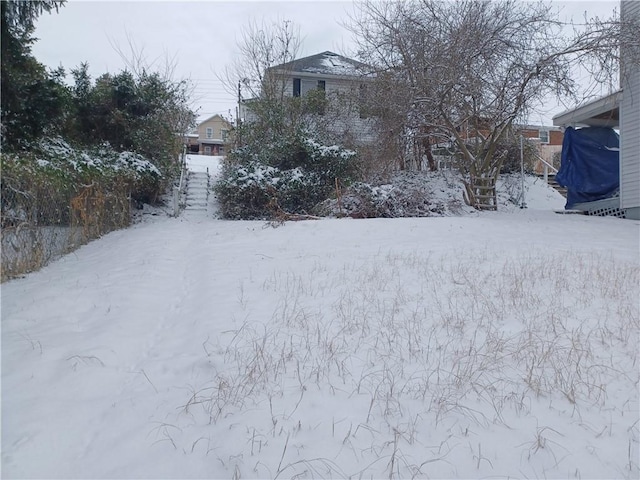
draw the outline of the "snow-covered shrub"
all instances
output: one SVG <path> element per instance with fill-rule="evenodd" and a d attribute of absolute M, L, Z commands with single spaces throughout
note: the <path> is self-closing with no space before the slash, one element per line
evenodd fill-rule
<path fill-rule="evenodd" d="M 83 192 L 92 189 L 106 198 L 118 198 L 118 203 L 127 203 L 126 208 L 128 212 L 130 200 L 143 202 L 153 200 L 159 192 L 162 177 L 158 169 L 151 163 L 139 155 L 131 152 L 117 152 L 105 144 L 86 150 L 76 150 L 60 138 L 43 140 L 29 152 L 2 155 L 2 212 L 3 227 L 25 222 L 35 225 L 70 225 L 72 201 Z M 116 222 L 121 224 L 124 220 Z"/>
<path fill-rule="evenodd" d="M 393 175 L 388 182 L 375 185 L 367 183 L 357 182 L 345 189 L 340 198 L 327 200 L 317 207 L 316 214 L 328 216 L 349 216 L 355 218 L 385 218 L 408 217 L 443 216 L 459 214 L 466 209 L 462 202 L 462 187 L 454 172 L 424 172 L 402 171 Z"/>
<path fill-rule="evenodd" d="M 355 170 L 356 152 L 337 146 L 326 146 L 300 135 L 295 135 L 291 138 L 279 140 L 268 145 L 256 146 L 247 145 L 231 152 L 218 182 L 214 187 L 220 204 L 222 215 L 226 218 L 243 219 L 270 218 L 282 212 L 293 213 L 308 213 L 320 202 L 326 199 L 335 189 L 336 179 L 341 183 L 351 183 Z"/>
<path fill-rule="evenodd" d="M 311 172 L 305 172 L 299 168 L 283 170 L 256 162 L 252 162 L 244 165 L 233 164 L 227 163 L 223 169 L 220 179 L 214 187 L 219 201 L 221 212 L 225 218 L 240 219 L 263 219 L 270 218 L 282 211 L 301 213 L 309 209 L 325 198 L 325 190 L 319 177 Z"/>
<path fill-rule="evenodd" d="M 310 139 L 305 139 L 304 144 L 304 149 L 307 155 L 307 163 L 303 166 L 311 171 L 331 180 L 338 178 L 344 181 L 350 180 L 354 174 L 355 162 L 357 155 L 355 151 L 341 147 L 336 145 L 328 146 L 323 145 Z"/>
<path fill-rule="evenodd" d="M 300 133 L 296 134 L 288 138 L 279 138 L 266 145 L 262 144 L 256 145 L 245 145 L 234 150 L 229 155 L 229 161 L 240 164 L 246 164 L 256 162 L 283 170 L 288 170 L 296 168 L 300 168 L 306 171 L 318 173 L 321 177 L 331 177 L 332 182 L 336 177 L 344 181 L 351 179 L 355 171 L 356 152 L 337 145 L 326 146 Z"/>
<path fill-rule="evenodd" d="M 83 149 L 76 149 L 72 147 L 61 138 L 54 138 L 41 140 L 34 150 L 34 155 L 40 165 L 47 170 L 66 172 L 72 177 L 85 184 L 97 182 L 107 185 L 114 182 L 127 183 L 133 201 L 145 203 L 153 203 L 161 192 L 162 186 L 162 175 L 159 169 L 152 163 L 139 154 L 127 151 L 119 152 L 115 150 L 107 143 Z"/>

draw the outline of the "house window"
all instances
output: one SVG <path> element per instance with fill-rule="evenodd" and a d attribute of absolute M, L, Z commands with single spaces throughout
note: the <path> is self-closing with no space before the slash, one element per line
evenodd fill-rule
<path fill-rule="evenodd" d="M 211 127 L 207 127 L 206 130 L 206 138 L 210 139 L 213 138 L 213 128 Z"/>
<path fill-rule="evenodd" d="M 299 78 L 294 78 L 293 81 L 293 96 L 296 97 L 300 97 L 301 93 L 301 79 Z"/>
<path fill-rule="evenodd" d="M 221 130 L 221 137 L 223 142 L 227 142 L 228 138 L 228 130 L 223 130 L 225 129 Z"/>
<path fill-rule="evenodd" d="M 204 154 L 207 155 L 211 155 L 211 146 L 205 146 L 204 149 Z"/>
<path fill-rule="evenodd" d="M 539 138 L 542 144 L 543 143 L 548 144 L 549 142 L 549 131 L 547 130 L 540 130 L 539 133 Z"/>
<path fill-rule="evenodd" d="M 326 82 L 323 80 L 318 80 L 317 82 L 317 86 L 318 90 L 326 91 Z"/>

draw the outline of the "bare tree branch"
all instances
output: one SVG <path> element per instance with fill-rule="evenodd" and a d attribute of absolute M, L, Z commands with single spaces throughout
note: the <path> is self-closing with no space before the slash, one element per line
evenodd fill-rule
<path fill-rule="evenodd" d="M 393 94 L 387 97 L 386 110 L 396 112 L 386 118 L 400 121 L 408 131 L 446 132 L 456 143 L 461 156 L 463 173 L 490 177 L 496 175 L 503 157 L 499 145 L 516 124 L 551 98 L 577 100 L 579 95 L 577 72 L 581 69 L 591 74 L 592 84 L 607 85 L 609 89 L 617 88 L 620 47 L 624 45 L 634 62 L 639 58 L 640 26 L 636 24 L 623 24 L 618 18 L 585 20 L 583 24 L 564 24 L 558 20 L 558 14 L 548 2 L 494 1 L 461 0 L 448 2 L 433 0 L 380 2 L 364 0 L 351 18 L 350 29 L 356 34 L 359 52 L 379 68 L 379 82 L 385 84 L 378 91 L 393 89 Z"/>

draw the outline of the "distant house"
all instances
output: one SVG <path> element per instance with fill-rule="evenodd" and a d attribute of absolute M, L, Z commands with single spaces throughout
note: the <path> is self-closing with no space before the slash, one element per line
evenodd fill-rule
<path fill-rule="evenodd" d="M 372 77 L 372 70 L 370 66 L 360 62 L 329 51 L 291 61 L 287 63 L 272 67 L 266 72 L 283 85 L 285 95 L 289 97 L 303 97 L 313 92 L 322 92 L 321 95 L 329 101 L 340 101 L 342 107 L 341 114 L 333 119 L 329 128 L 336 134 L 349 132 L 357 143 L 367 144 L 374 140 L 371 120 L 364 117 L 359 107 L 359 101 L 363 90 Z M 243 104 L 241 116 L 245 121 L 251 121 L 255 118 L 251 111 L 251 99 Z M 320 109 L 308 114 L 322 116 L 325 112 Z"/>
<path fill-rule="evenodd" d="M 553 121 L 554 125 L 565 127 L 610 127 L 619 129 L 620 137 L 619 160 L 619 196 L 606 200 L 596 201 L 580 205 L 579 208 L 592 212 L 600 212 L 637 220 L 640 219 L 640 65 L 631 59 L 628 51 L 622 47 L 621 52 L 620 83 L 621 89 L 606 96 L 577 107 L 554 117 Z M 640 2 L 622 0 L 620 9 L 622 22 L 640 22 Z"/>
<path fill-rule="evenodd" d="M 553 166 L 554 156 L 561 152 L 563 140 L 563 131 L 561 127 L 557 126 L 529 125 L 514 125 L 512 130 L 518 139 L 522 135 L 528 142 L 536 147 L 539 159 L 534 166 L 535 173 L 542 173 L 544 169 L 543 161 Z M 491 134 L 491 130 L 487 127 L 480 126 L 477 131 L 467 123 L 463 123 L 458 129 L 462 138 L 471 140 L 477 135 L 485 138 Z M 481 120 L 479 125 L 483 125 Z"/>
<path fill-rule="evenodd" d="M 563 133 L 561 128 L 556 126 L 542 126 L 526 125 L 518 128 L 520 132 L 525 138 L 538 141 L 540 145 L 557 146 L 562 146 Z"/>
<path fill-rule="evenodd" d="M 199 124 L 196 131 L 189 134 L 185 137 L 185 143 L 189 152 L 204 155 L 225 155 L 225 145 L 228 145 L 232 140 L 232 124 L 217 114 L 210 117 Z"/>
<path fill-rule="evenodd" d="M 554 155 L 561 153 L 563 138 L 563 132 L 561 128 L 556 126 L 546 126 L 526 125 L 519 127 L 519 132 L 527 139 L 537 147 L 538 153 L 540 159 L 535 162 L 534 169 L 536 173 L 543 173 L 544 169 L 543 161 L 552 166 L 554 165 Z"/>

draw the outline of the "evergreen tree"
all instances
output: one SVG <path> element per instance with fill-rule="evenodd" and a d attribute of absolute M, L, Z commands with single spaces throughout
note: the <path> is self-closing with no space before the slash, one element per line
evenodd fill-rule
<path fill-rule="evenodd" d="M 64 70 L 49 71 L 31 55 L 31 47 L 34 41 L 32 36 L 35 21 L 40 14 L 45 11 L 57 10 L 65 2 L 52 0 L 32 1 L 3 0 L 0 4 L 1 42 L 1 115 L 2 149 L 18 149 L 42 135 L 48 128 L 60 124 L 65 112 L 65 106 L 69 99 L 69 93 L 63 82 Z"/>

